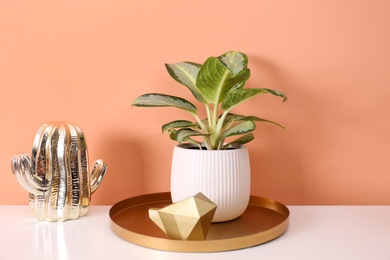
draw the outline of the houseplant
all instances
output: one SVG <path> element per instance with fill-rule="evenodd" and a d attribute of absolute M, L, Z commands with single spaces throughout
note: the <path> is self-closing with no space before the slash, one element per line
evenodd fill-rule
<path fill-rule="evenodd" d="M 232 219 L 240 215 L 245 209 L 249 200 L 250 179 L 249 158 L 245 144 L 255 139 L 252 133 L 256 126 L 255 122 L 268 122 L 283 127 L 277 123 L 254 116 L 246 116 L 230 113 L 233 109 L 242 103 L 258 95 L 267 93 L 280 97 L 285 101 L 287 97 L 282 92 L 265 88 L 244 88 L 246 82 L 250 76 L 250 71 L 248 67 L 248 58 L 246 54 L 235 51 L 230 51 L 217 57 L 210 57 L 202 64 L 191 62 L 182 62 L 171 64 L 165 64 L 167 71 L 174 80 L 188 88 L 199 103 L 205 105 L 206 117 L 201 118 L 195 105 L 189 101 L 180 97 L 156 93 L 149 93 L 140 96 L 133 101 L 133 106 L 144 107 L 174 107 L 184 110 L 194 117 L 196 121 L 182 120 L 176 120 L 162 125 L 162 132 L 168 132 L 171 139 L 176 141 L 180 144 L 175 147 L 172 163 L 171 184 L 171 190 L 173 202 L 180 200 L 197 193 L 202 192 L 216 204 L 218 208 L 213 221 L 224 221 Z M 224 166 L 223 172 L 232 172 L 232 180 L 222 180 L 231 188 L 215 191 L 223 197 L 238 200 L 246 206 L 226 206 L 233 209 L 241 208 L 234 216 L 224 217 L 218 217 L 223 210 L 221 206 L 230 202 L 222 202 L 218 203 L 218 199 L 209 191 L 197 184 L 199 176 L 220 175 L 215 173 L 221 165 Z M 215 156 L 219 157 L 223 154 L 232 153 L 236 150 L 242 150 L 244 154 L 223 159 L 218 163 L 216 158 L 208 159 L 203 156 Z M 220 189 L 219 180 L 204 180 L 206 186 Z M 225 168 L 235 160 L 244 160 L 246 163 L 237 162 L 231 167 L 243 170 L 247 173 L 236 173 L 236 169 Z M 181 156 L 177 155 L 180 150 L 191 154 Z M 202 162 L 210 163 L 214 166 L 199 166 Z M 185 176 L 196 167 L 192 177 Z M 200 159 L 193 152 L 204 153 Z M 191 160 L 195 158 L 195 162 L 184 162 L 185 158 Z M 244 195 L 233 194 L 231 193 L 243 191 Z M 177 162 L 182 166 L 176 166 Z M 239 187 L 234 185 L 238 183 Z"/>

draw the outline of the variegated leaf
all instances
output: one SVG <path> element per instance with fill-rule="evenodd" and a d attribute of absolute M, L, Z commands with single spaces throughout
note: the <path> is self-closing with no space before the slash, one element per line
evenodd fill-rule
<path fill-rule="evenodd" d="M 209 57 L 205 62 L 200 69 L 197 79 L 196 83 L 198 88 L 205 98 L 207 103 L 218 104 L 224 99 L 230 89 L 228 83 L 228 81 L 232 78 L 232 74 L 228 68 L 218 59 L 214 57 Z"/>
<path fill-rule="evenodd" d="M 198 125 L 193 123 L 193 122 L 186 120 L 177 120 L 170 122 L 163 125 L 162 127 L 162 131 L 163 133 L 168 130 L 176 128 L 191 127 L 196 126 Z"/>
<path fill-rule="evenodd" d="M 189 128 L 184 128 L 186 129 L 181 129 L 178 131 L 177 132 L 177 138 L 176 140 L 180 143 L 193 136 L 209 136 L 208 134 L 204 134 L 202 133 Z"/>
<path fill-rule="evenodd" d="M 145 94 L 139 97 L 133 101 L 133 105 L 135 106 L 144 107 L 174 107 L 185 110 L 192 114 L 196 114 L 197 110 L 196 106 L 194 105 L 190 102 L 182 98 L 163 94 L 149 93 L 150 94 Z"/>
<path fill-rule="evenodd" d="M 200 150 L 202 150 L 202 142 L 200 142 L 190 138 L 191 137 L 186 137 L 188 138 L 185 138 L 184 142 L 186 142 L 197 145 Z"/>
<path fill-rule="evenodd" d="M 227 84 L 228 84 L 228 88 L 233 90 L 236 89 L 242 89 L 244 86 L 246 82 L 250 77 L 250 69 L 246 68 L 243 70 L 238 74 L 230 79 Z"/>
<path fill-rule="evenodd" d="M 247 67 L 248 62 L 248 58 L 246 54 L 240 52 L 234 51 L 230 51 L 218 57 L 229 69 L 232 73 L 233 77 L 239 73 L 244 69 Z"/>
<path fill-rule="evenodd" d="M 283 98 L 283 102 L 284 101 L 288 98 L 281 92 L 280 92 L 273 90 L 262 88 L 251 88 L 249 89 L 236 89 L 229 92 L 229 93 L 223 101 L 221 106 L 223 110 L 227 110 L 228 111 L 232 109 L 238 105 L 252 98 L 257 95 L 262 94 L 269 93 Z"/>
<path fill-rule="evenodd" d="M 229 146 L 236 145 L 242 145 L 247 143 L 253 140 L 254 139 L 254 135 L 251 133 L 249 133 L 245 135 L 240 137 L 239 138 L 232 141 L 224 145 L 223 148 L 224 149 L 228 148 Z"/>
<path fill-rule="evenodd" d="M 169 136 L 171 140 L 177 141 L 177 131 L 173 129 L 169 129 L 171 130 L 168 130 Z"/>
<path fill-rule="evenodd" d="M 222 134 L 222 138 L 225 138 L 231 136 L 243 134 L 253 131 L 256 127 L 255 123 L 252 121 L 245 121 L 243 122 L 238 124 L 228 129 Z"/>
<path fill-rule="evenodd" d="M 180 63 L 169 64 L 165 64 L 167 70 L 171 77 L 177 81 L 178 82 L 184 85 L 190 90 L 197 100 L 201 102 L 201 103 L 205 103 L 204 98 L 202 94 L 199 90 L 196 85 L 196 79 L 200 69 L 201 65 L 196 63 L 190 62 L 178 62 Z"/>
<path fill-rule="evenodd" d="M 235 122 L 246 121 L 250 120 L 251 121 L 264 122 L 273 124 L 278 126 L 284 129 L 285 129 L 285 127 L 273 121 L 261 118 L 254 116 L 245 116 L 232 114 L 228 114 L 227 119 L 229 116 L 229 121 L 224 120 L 226 121 L 225 122 L 231 123 Z"/>

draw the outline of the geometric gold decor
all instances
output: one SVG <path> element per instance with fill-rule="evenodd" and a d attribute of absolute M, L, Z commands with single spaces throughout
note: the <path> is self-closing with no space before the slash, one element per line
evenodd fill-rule
<path fill-rule="evenodd" d="M 162 230 L 167 234 L 169 238 L 179 240 L 205 240 L 211 224 L 217 206 L 204 195 L 199 193 L 194 196 L 170 205 L 160 209 L 153 208 L 149 209 L 149 218 Z"/>

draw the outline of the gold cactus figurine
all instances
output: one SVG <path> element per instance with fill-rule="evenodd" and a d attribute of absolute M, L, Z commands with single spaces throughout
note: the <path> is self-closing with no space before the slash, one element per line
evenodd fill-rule
<path fill-rule="evenodd" d="M 214 215 L 217 206 L 204 195 L 199 193 L 194 196 L 170 205 L 161 209 L 155 209 L 153 208 L 149 209 L 149 218 L 172 239 L 191 240 L 205 240 Z"/>
<path fill-rule="evenodd" d="M 98 188 L 106 172 L 106 164 L 101 160 L 97 160 L 94 165 L 91 173 L 89 176 L 87 147 L 85 137 L 81 129 L 76 125 L 65 122 L 52 122 L 41 126 L 36 134 L 33 145 L 31 160 L 27 154 L 19 154 L 15 156 L 12 161 L 12 170 L 21 186 L 29 192 L 29 201 L 30 209 L 34 217 L 39 220 L 54 221 L 64 221 L 70 219 L 76 219 L 88 213 L 92 193 Z"/>

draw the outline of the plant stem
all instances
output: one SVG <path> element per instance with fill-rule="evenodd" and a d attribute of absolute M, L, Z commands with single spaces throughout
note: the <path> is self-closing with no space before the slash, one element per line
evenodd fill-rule
<path fill-rule="evenodd" d="M 196 114 L 192 114 L 195 118 L 199 125 L 203 131 L 203 132 L 207 134 L 208 132 L 205 126 L 198 116 Z"/>
<path fill-rule="evenodd" d="M 216 104 L 214 103 L 213 109 L 211 117 L 211 122 L 210 129 L 211 137 L 210 135 L 212 149 L 218 149 L 219 135 L 217 129 L 216 130 L 218 119 L 218 104 Z"/>
<path fill-rule="evenodd" d="M 195 118 L 201 128 L 203 132 L 203 133 L 207 134 L 209 133 L 207 128 L 206 127 L 200 119 L 197 114 L 192 114 Z M 203 136 L 202 138 L 205 145 L 208 150 L 211 150 L 212 148 L 211 143 L 210 145 L 210 141 L 208 137 Z"/>
<path fill-rule="evenodd" d="M 210 127 L 212 123 L 211 120 L 211 113 L 210 108 L 206 103 L 205 107 L 206 107 L 207 116 L 209 127 Z"/>
<path fill-rule="evenodd" d="M 218 120 L 218 121 L 215 127 L 215 132 L 214 130 L 215 136 L 221 137 L 221 133 L 223 126 L 223 124 L 228 113 L 229 112 L 225 111 Z M 218 139 L 218 143 L 215 145 L 218 145 L 218 149 L 222 149 L 219 147 L 222 147 L 224 138 L 220 139 Z"/>

